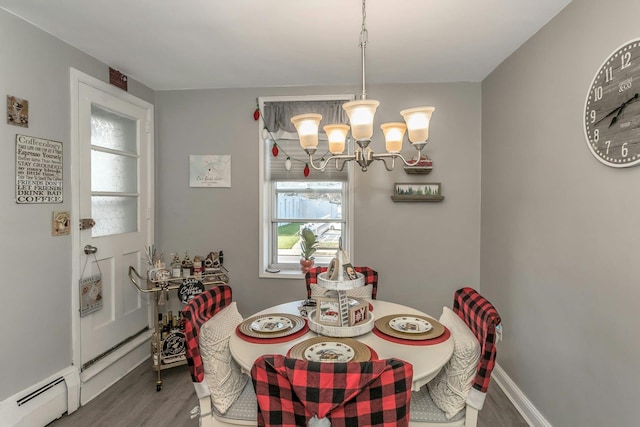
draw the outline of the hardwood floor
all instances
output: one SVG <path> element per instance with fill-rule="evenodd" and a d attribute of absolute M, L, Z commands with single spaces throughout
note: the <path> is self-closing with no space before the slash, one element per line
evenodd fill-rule
<path fill-rule="evenodd" d="M 483 409 L 479 413 L 477 427 L 527 427 L 528 424 L 494 380 L 490 385 Z"/>
<path fill-rule="evenodd" d="M 149 363 L 144 363 L 96 398 L 70 415 L 64 415 L 59 419 L 49 424 L 49 427 L 136 427 L 140 426 L 169 427 L 198 427 L 198 418 L 190 419 L 190 411 L 198 404 L 187 366 L 182 366 L 162 371 L 163 389 L 156 393 L 156 374 L 151 368 Z M 491 385 L 483 410 L 479 414 L 478 427 L 514 427 L 529 426 L 494 381 Z"/>

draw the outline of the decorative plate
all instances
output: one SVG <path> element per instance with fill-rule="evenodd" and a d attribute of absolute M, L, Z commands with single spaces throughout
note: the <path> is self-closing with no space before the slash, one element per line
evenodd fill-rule
<path fill-rule="evenodd" d="M 327 362 L 334 363 L 351 361 L 355 356 L 354 349 L 344 343 L 333 341 L 328 341 L 308 346 L 303 353 L 306 360 L 318 362 Z"/>
<path fill-rule="evenodd" d="M 298 332 L 303 329 L 306 323 L 302 317 L 286 313 L 270 313 L 268 314 L 260 315 L 249 318 L 243 321 L 238 328 L 241 333 L 250 337 L 267 339 L 284 337 Z M 289 326 L 285 328 L 275 324 L 278 330 L 269 331 L 265 330 L 256 330 L 251 326 L 255 324 L 264 328 L 267 323 L 273 321 L 273 319 L 279 319 L 275 323 L 279 322 L 285 324 L 288 320 Z M 280 320 L 282 318 L 285 320 Z"/>
<path fill-rule="evenodd" d="M 267 333 L 279 332 L 289 328 L 293 327 L 291 320 L 283 316 L 269 316 L 260 318 L 251 323 L 250 328 L 254 331 L 258 332 Z"/>
<path fill-rule="evenodd" d="M 291 357 L 310 361 L 334 363 L 338 363 L 352 361 L 358 362 L 371 360 L 371 352 L 368 346 L 354 339 L 348 338 L 315 337 L 297 344 L 291 348 L 288 355 Z"/>
<path fill-rule="evenodd" d="M 375 326 L 380 332 L 393 337 L 408 340 L 424 340 L 437 338 L 445 332 L 445 327 L 439 322 L 429 317 L 420 315 L 394 314 L 388 315 L 375 320 Z M 390 326 L 391 321 L 397 318 L 403 318 L 401 317 L 422 319 L 433 327 L 428 331 L 412 333 L 402 332 L 399 331 Z"/>
<path fill-rule="evenodd" d="M 405 333 L 416 334 L 423 333 L 427 332 L 433 328 L 431 323 L 421 318 L 408 316 L 408 317 L 395 317 L 389 321 L 389 326 L 393 329 L 399 332 Z"/>

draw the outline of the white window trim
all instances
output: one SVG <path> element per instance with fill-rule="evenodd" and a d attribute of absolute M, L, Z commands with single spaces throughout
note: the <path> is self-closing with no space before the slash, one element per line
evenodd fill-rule
<path fill-rule="evenodd" d="M 266 271 L 269 264 L 269 241 L 265 237 L 265 232 L 271 232 L 270 216 L 271 204 L 269 181 L 265 179 L 265 154 L 265 144 L 263 143 L 262 132 L 264 125 L 263 119 L 261 114 L 258 123 L 259 159 L 259 256 L 259 278 L 298 279 L 304 278 L 303 274 L 299 271 L 286 270 L 276 273 L 271 273 Z M 353 257 L 353 233 L 354 227 L 353 223 L 354 201 L 353 165 L 351 161 L 347 166 L 349 176 L 347 190 L 349 196 L 345 207 L 347 211 L 347 220 L 348 224 L 345 243 L 343 240 L 343 248 Z M 260 111 L 264 111 L 264 102 L 271 102 L 340 100 L 350 101 L 354 99 L 354 95 L 346 95 L 323 95 L 258 97 L 258 103 Z"/>

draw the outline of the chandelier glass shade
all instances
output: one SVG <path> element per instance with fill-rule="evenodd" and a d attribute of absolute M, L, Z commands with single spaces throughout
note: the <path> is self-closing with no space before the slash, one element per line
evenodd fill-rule
<path fill-rule="evenodd" d="M 417 166 L 421 160 L 422 150 L 425 146 L 429 137 L 429 127 L 431 116 L 435 109 L 431 106 L 408 108 L 400 112 L 405 122 L 384 123 L 380 126 L 385 138 L 386 153 L 375 153 L 369 147 L 373 134 L 375 113 L 381 102 L 367 98 L 365 84 L 366 77 L 365 54 L 367 41 L 366 16 L 366 3 L 362 1 L 362 26 L 360 43 L 362 60 L 362 92 L 360 99 L 348 102 L 342 105 L 348 117 L 349 125 L 339 124 L 330 124 L 323 127 L 328 139 L 330 156 L 321 160 L 318 164 L 314 163 L 313 154 L 318 150 L 318 133 L 322 115 L 314 113 L 297 114 L 290 119 L 297 131 L 301 146 L 309 156 L 309 165 L 317 170 L 324 171 L 328 164 L 335 160 L 336 169 L 342 170 L 347 162 L 356 161 L 364 172 L 374 160 L 382 160 L 387 170 L 392 171 L 397 157 L 407 166 Z M 410 143 L 418 151 L 414 160 L 407 160 L 402 156 L 401 151 L 405 133 Z M 358 144 L 353 154 L 344 154 L 349 136 Z"/>

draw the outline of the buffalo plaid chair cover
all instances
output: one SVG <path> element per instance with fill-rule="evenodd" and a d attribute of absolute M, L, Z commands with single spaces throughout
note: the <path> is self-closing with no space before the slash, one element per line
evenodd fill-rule
<path fill-rule="evenodd" d="M 377 299 L 378 272 L 368 267 L 361 266 L 359 267 L 354 267 L 355 271 L 364 274 L 365 285 L 372 284 L 372 299 Z M 327 271 L 327 267 L 312 267 L 305 275 L 306 286 L 307 290 L 307 298 L 311 298 L 311 284 L 317 284 L 317 278 L 318 274 L 322 273 Z"/>
<path fill-rule="evenodd" d="M 501 323 L 501 319 L 497 311 L 491 303 L 471 287 L 466 287 L 456 291 L 454 295 L 453 311 L 465 322 L 479 341 L 481 348 L 481 353 L 476 376 L 468 397 L 468 403 L 478 409 L 482 409 L 490 381 L 492 371 L 495 365 L 496 353 L 496 327 Z"/>
<path fill-rule="evenodd" d="M 332 363 L 314 362 L 290 358 L 280 355 L 266 355 L 258 358 L 252 367 L 251 374 L 258 402 L 258 426 L 282 426 L 287 427 L 311 425 L 352 426 L 408 426 L 413 368 L 411 364 L 397 359 L 390 359 L 365 362 Z"/>
<path fill-rule="evenodd" d="M 182 311 L 185 324 L 186 356 L 192 380 L 198 392 L 198 384 L 202 383 L 204 379 L 204 369 L 199 347 L 199 339 L 200 327 L 222 309 L 232 303 L 232 291 L 230 286 L 226 285 L 219 285 L 210 288 L 194 298 L 186 305 Z M 202 392 L 209 393 L 205 383 Z"/>

